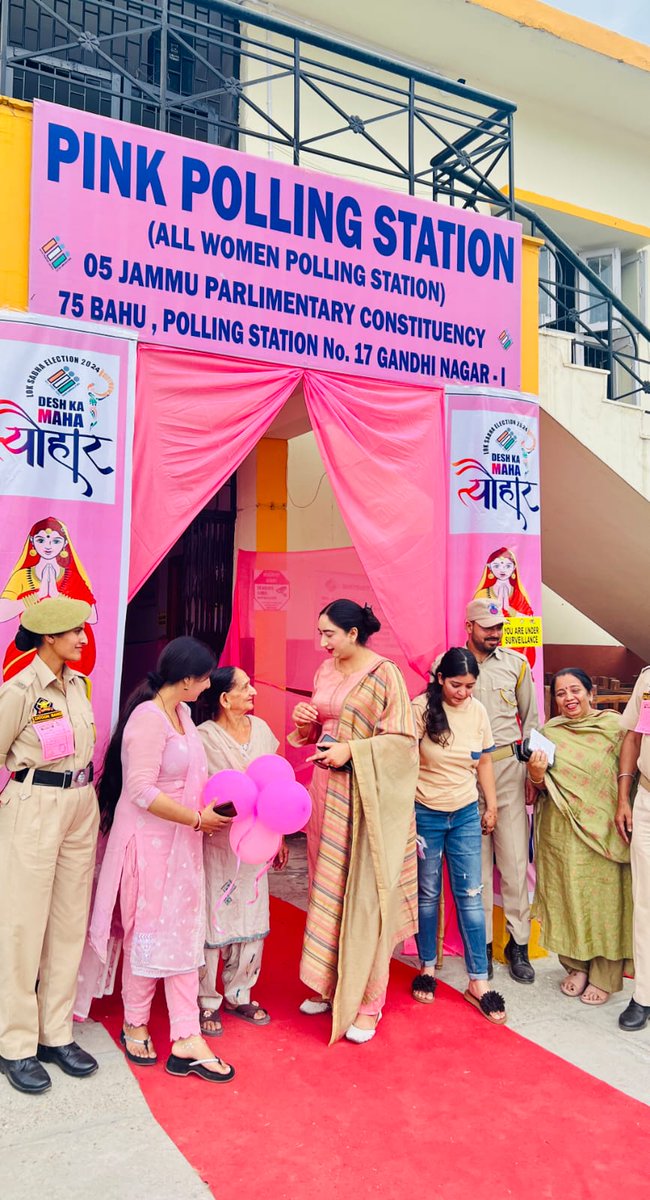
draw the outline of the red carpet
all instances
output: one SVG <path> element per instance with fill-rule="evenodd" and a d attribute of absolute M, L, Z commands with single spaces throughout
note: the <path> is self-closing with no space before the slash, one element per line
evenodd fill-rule
<path fill-rule="evenodd" d="M 296 1010 L 305 993 L 297 974 L 304 914 L 288 904 L 272 900 L 272 927 L 256 997 L 273 1013 L 270 1026 L 260 1029 L 224 1016 L 224 1036 L 210 1042 L 238 1071 L 233 1083 L 213 1086 L 198 1079 L 174 1080 L 163 1071 L 170 1038 L 161 987 L 150 1026 L 162 1063 L 150 1070 L 134 1070 L 153 1115 L 218 1197 L 242 1200 L 330 1200 L 341 1197 L 380 1197 L 392 1200 L 470 1200 L 565 1200 L 617 1200 L 621 1194 L 645 1195 L 650 1147 L 650 1113 L 647 1108 L 504 1028 L 491 1027 L 458 993 L 440 984 L 432 1009 L 413 1003 L 408 990 L 412 970 L 394 962 L 385 1018 L 373 1043 L 359 1047 L 343 1042 L 327 1049 L 328 1018 L 303 1016 Z M 117 1039 L 123 1017 L 118 999 L 96 1001 L 92 1013 Z"/>

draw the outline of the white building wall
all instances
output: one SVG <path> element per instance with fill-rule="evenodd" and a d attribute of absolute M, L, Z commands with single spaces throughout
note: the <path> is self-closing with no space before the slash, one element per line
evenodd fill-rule
<path fill-rule="evenodd" d="M 622 645 L 605 631 L 565 601 L 547 586 L 543 585 L 542 592 L 543 635 L 545 643 L 549 645 L 618 646 Z"/>
<path fill-rule="evenodd" d="M 646 73 L 482 10 L 463 0 L 407 0 L 397 21 L 394 0 L 379 0 L 353 5 L 344 0 L 288 0 L 273 11 L 308 28 L 439 73 L 452 80 L 463 79 L 472 87 L 515 102 L 515 159 L 517 187 L 640 224 L 648 224 L 648 197 L 650 193 L 650 146 L 647 123 L 639 118 L 642 104 L 646 112 L 650 85 Z M 289 132 L 292 127 L 292 80 L 287 78 L 247 88 L 245 92 Z M 304 121 L 313 119 L 314 133 L 341 127 L 345 121 L 307 88 L 301 90 Z M 405 159 L 405 128 L 400 114 L 375 127 L 380 140 L 401 160 Z M 374 154 L 362 137 L 349 132 L 339 144 L 357 160 L 372 159 Z M 241 148 L 291 162 L 289 146 L 268 147 L 252 138 Z M 313 168 L 361 179 L 364 169 L 314 161 Z M 366 119 L 383 110 L 363 96 L 358 98 L 356 112 Z M 242 109 L 251 129 L 265 130 L 268 125 L 249 108 Z M 401 191 L 404 185 L 367 174 L 368 181 Z M 420 133 L 433 155 L 443 145 L 421 129 Z M 328 61 L 323 51 L 308 49 L 309 59 Z M 470 108 L 468 102 L 448 96 L 449 105 Z M 287 43 L 268 34 L 266 44 L 280 46 Z M 247 69 L 249 78 L 260 77 L 253 64 Z M 390 77 L 376 71 L 373 76 L 378 83 Z M 342 108 L 353 104 L 341 91 Z M 499 186 L 507 182 L 505 160 Z"/>
<path fill-rule="evenodd" d="M 540 375 L 539 396 L 541 406 L 594 454 L 650 501 L 650 415 L 640 407 L 606 400 L 606 372 L 571 364 L 571 335 L 544 331 L 540 336 Z"/>
<path fill-rule="evenodd" d="M 321 458 L 313 433 L 309 432 L 289 440 L 288 455 L 287 550 L 292 551 L 336 548 L 352 545 L 352 541 L 342 518 Z"/>

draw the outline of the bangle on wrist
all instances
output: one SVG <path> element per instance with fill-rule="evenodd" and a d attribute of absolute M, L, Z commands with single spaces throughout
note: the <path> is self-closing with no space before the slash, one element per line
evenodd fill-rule
<path fill-rule="evenodd" d="M 528 773 L 528 777 L 531 782 L 536 785 L 540 785 L 544 779 L 544 773 L 540 779 L 536 779 L 529 771 Z"/>
<path fill-rule="evenodd" d="M 629 778 L 634 778 L 634 773 L 626 772 L 622 772 L 624 773 L 619 773 L 617 776 L 617 780 L 628 777 Z"/>
<path fill-rule="evenodd" d="M 201 832 L 201 826 L 202 816 L 201 812 L 197 810 L 196 815 L 196 819 L 193 825 L 193 830 L 197 832 Z"/>

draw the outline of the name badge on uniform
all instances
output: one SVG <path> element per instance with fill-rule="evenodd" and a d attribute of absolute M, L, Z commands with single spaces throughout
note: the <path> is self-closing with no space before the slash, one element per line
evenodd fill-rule
<path fill-rule="evenodd" d="M 68 718 L 49 701 L 39 698 L 34 705 L 32 712 L 31 723 L 40 743 L 44 762 L 50 762 L 74 754 L 74 734 L 72 726 Z"/>
<path fill-rule="evenodd" d="M 639 716 L 635 732 L 646 735 L 650 734 L 650 695 L 645 693 L 642 700 L 640 708 Z"/>

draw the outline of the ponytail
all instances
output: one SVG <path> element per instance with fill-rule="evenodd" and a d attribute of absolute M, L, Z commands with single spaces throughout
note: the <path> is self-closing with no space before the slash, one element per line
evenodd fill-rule
<path fill-rule="evenodd" d="M 456 676 L 471 674 L 477 679 L 479 674 L 479 666 L 474 654 L 465 648 L 452 647 L 444 654 L 437 667 L 432 673 L 432 678 L 427 689 L 427 701 L 424 717 L 425 729 L 430 740 L 444 747 L 448 744 L 452 735 L 447 715 L 443 705 L 442 685 L 438 680 L 439 673 L 445 679 Z"/>
<path fill-rule="evenodd" d="M 116 806 L 122 790 L 123 778 L 121 753 L 124 730 L 131 715 L 140 704 L 153 700 L 159 689 L 154 689 L 149 681 L 152 672 L 129 696 L 117 722 L 109 743 L 97 788 L 100 812 L 100 827 L 102 833 L 108 834 L 113 824 Z"/>

